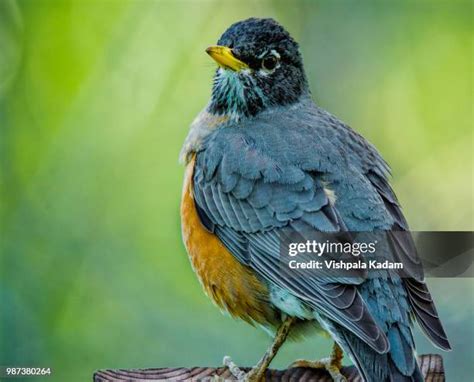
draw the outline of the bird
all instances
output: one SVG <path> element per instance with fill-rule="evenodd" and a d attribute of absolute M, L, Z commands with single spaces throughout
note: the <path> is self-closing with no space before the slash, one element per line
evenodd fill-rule
<path fill-rule="evenodd" d="M 366 382 L 404 381 L 424 381 L 416 359 L 416 350 L 412 331 L 415 321 L 436 347 L 449 351 L 451 347 L 422 273 L 408 271 L 405 275 L 384 271 L 377 277 L 369 277 L 363 272 L 351 278 L 339 274 L 318 278 L 295 278 L 277 266 L 280 253 L 280 238 L 283 232 L 301 234 L 306 231 L 339 234 L 354 232 L 385 232 L 392 240 L 392 246 L 397 258 L 419 264 L 413 241 L 399 202 L 390 184 L 390 168 L 375 147 L 353 129 L 316 104 L 312 97 L 298 44 L 284 27 L 272 18 L 249 18 L 232 24 L 206 52 L 217 63 L 210 100 L 191 124 L 180 153 L 180 160 L 185 166 L 180 212 L 183 241 L 193 268 L 205 292 L 221 310 L 252 325 L 261 327 L 272 336 L 272 343 L 251 371 L 245 372 L 226 355 L 224 363 L 239 381 L 261 381 L 279 349 L 287 339 L 298 339 L 313 332 L 329 335 L 335 342 L 330 356 L 318 361 L 297 360 L 291 366 L 326 369 L 335 381 L 345 381 L 341 371 L 343 355 L 348 355 Z"/>

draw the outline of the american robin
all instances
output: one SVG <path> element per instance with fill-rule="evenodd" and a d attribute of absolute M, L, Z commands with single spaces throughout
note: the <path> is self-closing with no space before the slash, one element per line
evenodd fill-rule
<path fill-rule="evenodd" d="M 223 361 L 240 380 L 257 381 L 262 379 L 267 368 L 287 336 L 312 326 L 330 334 L 335 342 L 331 357 L 318 361 L 296 361 L 293 366 L 326 368 L 336 382 L 345 380 L 340 372 L 342 351 L 349 355 L 365 381 L 423 381 L 415 356 L 415 346 L 411 330 L 414 319 L 436 346 L 449 351 L 450 345 L 429 292 L 422 276 L 403 277 L 388 273 L 380 279 L 358 277 L 354 278 L 310 279 L 290 277 L 274 266 L 279 254 L 279 236 L 282 230 L 300 232 L 305 229 L 324 232 L 365 231 L 408 231 L 408 226 L 388 179 L 389 167 L 374 147 L 361 136 L 312 101 L 298 44 L 282 26 L 272 19 L 251 18 L 231 25 L 215 45 L 205 51 L 219 64 L 213 80 L 212 95 L 208 104 L 192 123 L 181 153 L 181 159 L 186 165 L 181 207 L 182 235 L 194 270 L 208 296 L 221 308 L 233 316 L 262 327 L 274 334 L 273 342 L 256 366 L 245 375 L 227 356 Z M 400 243 L 398 250 L 403 251 L 408 243 Z"/>

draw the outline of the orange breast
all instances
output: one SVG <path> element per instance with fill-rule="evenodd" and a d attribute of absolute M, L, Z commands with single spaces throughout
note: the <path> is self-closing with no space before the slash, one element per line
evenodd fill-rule
<path fill-rule="evenodd" d="M 265 285 L 258 279 L 250 268 L 239 263 L 214 234 L 207 231 L 201 223 L 195 207 L 193 196 L 193 173 L 195 157 L 193 157 L 186 168 L 181 205 L 181 219 L 183 239 L 193 268 L 208 296 L 221 308 L 229 312 L 232 316 L 240 318 L 250 323 L 255 322 L 266 325 L 275 325 L 277 320 L 275 311 L 268 302 L 268 291 Z"/>

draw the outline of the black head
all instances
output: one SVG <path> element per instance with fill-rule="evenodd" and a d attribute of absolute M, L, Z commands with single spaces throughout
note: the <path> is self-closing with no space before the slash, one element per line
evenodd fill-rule
<path fill-rule="evenodd" d="M 231 25 L 220 38 L 216 46 L 211 47 L 206 50 L 216 61 L 219 65 L 215 76 L 210 111 L 219 114 L 230 114 L 236 116 L 252 116 L 269 107 L 282 106 L 297 102 L 301 97 L 309 93 L 301 55 L 296 42 L 284 28 L 273 19 L 263 19 L 251 18 Z"/>

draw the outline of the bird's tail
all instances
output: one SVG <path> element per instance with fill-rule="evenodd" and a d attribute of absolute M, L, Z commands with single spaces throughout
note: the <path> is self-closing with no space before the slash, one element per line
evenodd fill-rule
<path fill-rule="evenodd" d="M 344 328 L 340 328 L 339 337 L 344 348 L 354 362 L 365 382 L 424 382 L 416 357 L 413 338 L 410 329 L 402 324 L 397 323 L 390 327 L 386 334 L 390 344 L 390 348 L 388 352 L 383 354 L 378 353 L 352 333 Z"/>

